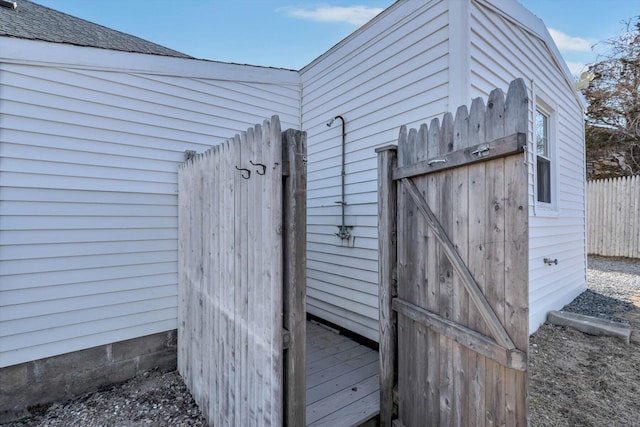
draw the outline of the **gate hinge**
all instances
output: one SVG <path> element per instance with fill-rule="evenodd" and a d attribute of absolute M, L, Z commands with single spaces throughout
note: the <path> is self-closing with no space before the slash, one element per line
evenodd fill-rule
<path fill-rule="evenodd" d="M 289 348 L 291 343 L 291 335 L 289 331 L 285 329 L 282 330 L 282 335 L 283 349 L 285 349 L 285 350 Z"/>

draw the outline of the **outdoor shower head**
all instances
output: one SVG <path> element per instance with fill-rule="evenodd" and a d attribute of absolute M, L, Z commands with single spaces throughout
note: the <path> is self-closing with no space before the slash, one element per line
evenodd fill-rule
<path fill-rule="evenodd" d="M 335 118 L 330 119 L 327 123 L 326 122 L 327 127 L 331 127 L 333 123 L 335 120 Z"/>

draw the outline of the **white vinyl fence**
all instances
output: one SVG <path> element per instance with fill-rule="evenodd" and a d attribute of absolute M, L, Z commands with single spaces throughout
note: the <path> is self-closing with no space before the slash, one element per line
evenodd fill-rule
<path fill-rule="evenodd" d="M 640 258 L 640 175 L 626 177 L 589 181 L 587 187 L 587 234 L 588 253 L 598 255 Z"/>

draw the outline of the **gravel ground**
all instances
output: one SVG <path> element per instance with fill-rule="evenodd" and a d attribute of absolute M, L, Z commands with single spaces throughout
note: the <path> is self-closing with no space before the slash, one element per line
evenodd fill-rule
<path fill-rule="evenodd" d="M 638 396 L 640 389 L 640 279 L 640 260 L 590 257 L 588 267 L 588 289 L 563 309 L 569 311 L 606 318 L 630 324 L 632 328 L 631 341 L 628 345 L 618 338 L 589 336 L 572 329 L 545 324 L 530 338 L 529 402 L 531 426 L 640 426 L 640 407 Z"/>
<path fill-rule="evenodd" d="M 638 297 L 640 293 L 640 260 L 621 259 L 617 258 L 590 257 L 588 263 L 588 289 L 568 305 L 562 308 L 566 311 L 628 323 L 625 319 L 621 318 L 620 315 L 635 309 L 640 303 Z"/>
<path fill-rule="evenodd" d="M 207 425 L 192 397 L 177 371 L 167 372 L 151 370 L 122 384 L 108 387 L 95 393 L 87 394 L 69 402 L 56 404 L 40 408 L 33 417 L 16 422 L 1 425 L 5 427 L 141 427 L 145 426 L 160 427 L 185 427 L 190 426 L 199 427 Z"/>
<path fill-rule="evenodd" d="M 630 346 L 612 337 L 592 337 L 570 329 L 544 324 L 530 339 L 530 409 L 532 426 L 640 426 L 640 405 L 637 398 L 640 388 L 640 316 L 640 261 L 632 260 L 591 257 L 589 261 L 588 290 L 566 306 L 565 310 L 631 323 L 633 330 Z M 177 426 L 205 426 L 206 423 L 189 392 L 177 372 L 160 372 L 154 369 L 125 383 L 88 394 L 69 402 L 43 407 L 31 418 L 3 425 L 5 427 L 48 426 L 100 427 Z"/>

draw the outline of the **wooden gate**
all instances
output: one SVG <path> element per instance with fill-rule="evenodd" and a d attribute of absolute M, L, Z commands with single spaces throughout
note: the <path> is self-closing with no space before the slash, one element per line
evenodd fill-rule
<path fill-rule="evenodd" d="M 380 332 L 381 378 L 381 424 L 402 426 L 527 426 L 527 403 L 528 293 L 528 210 L 526 148 L 529 112 L 527 90 L 522 78 L 511 82 L 506 99 L 500 89 L 492 90 L 486 108 L 481 98 L 474 100 L 469 111 L 466 106 L 459 107 L 455 118 L 449 113 L 416 130 L 401 128 L 398 146 L 379 149 Z M 397 387 L 398 406 L 394 417 L 393 390 Z"/>
<path fill-rule="evenodd" d="M 306 133 L 292 130 L 281 133 L 278 117 L 273 118 L 187 161 L 179 170 L 179 249 L 178 362 L 179 371 L 209 423 L 216 426 L 258 426 L 305 425 L 305 335 Z"/>

